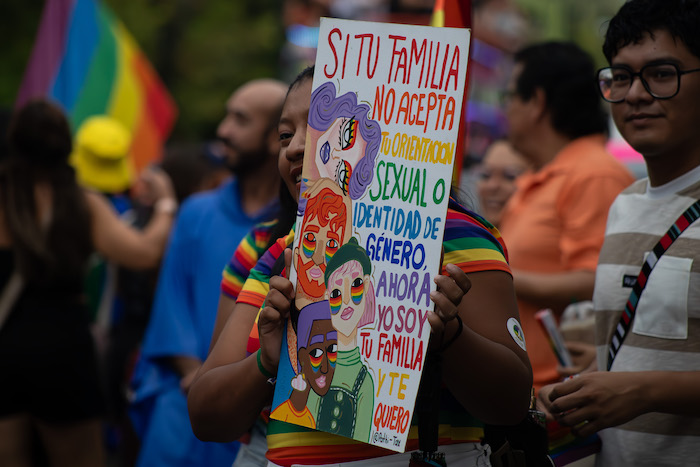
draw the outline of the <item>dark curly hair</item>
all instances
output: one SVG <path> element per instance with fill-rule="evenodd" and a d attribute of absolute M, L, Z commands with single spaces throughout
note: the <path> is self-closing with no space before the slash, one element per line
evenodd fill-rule
<path fill-rule="evenodd" d="M 632 0 L 625 3 L 609 22 L 602 51 L 609 63 L 620 49 L 630 44 L 637 43 L 648 33 L 652 38 L 654 32 L 660 30 L 667 30 L 675 40 L 679 40 L 685 44 L 693 55 L 700 58 L 700 35 L 697 30 L 700 25 L 700 0 Z"/>

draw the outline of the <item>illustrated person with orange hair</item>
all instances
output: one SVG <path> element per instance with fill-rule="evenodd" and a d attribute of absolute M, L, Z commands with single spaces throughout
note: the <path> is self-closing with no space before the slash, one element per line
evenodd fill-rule
<path fill-rule="evenodd" d="M 299 234 L 301 241 L 298 247 L 294 249 L 294 264 L 297 275 L 297 292 L 295 303 L 299 310 L 308 304 L 322 299 L 326 290 L 324 278 L 327 263 L 345 242 L 351 231 L 351 212 L 350 199 L 340 191 L 339 187 L 329 179 L 324 178 L 317 181 L 307 189 L 308 197 L 304 212 L 303 220 Z"/>

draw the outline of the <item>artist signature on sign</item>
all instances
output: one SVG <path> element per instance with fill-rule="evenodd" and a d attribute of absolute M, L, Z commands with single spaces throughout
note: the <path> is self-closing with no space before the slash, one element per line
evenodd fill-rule
<path fill-rule="evenodd" d="M 374 444 L 382 444 L 387 445 L 392 444 L 395 446 L 400 446 L 401 439 L 397 436 L 393 435 L 389 435 L 383 432 L 375 431 L 373 434 L 371 439 L 373 440 Z"/>

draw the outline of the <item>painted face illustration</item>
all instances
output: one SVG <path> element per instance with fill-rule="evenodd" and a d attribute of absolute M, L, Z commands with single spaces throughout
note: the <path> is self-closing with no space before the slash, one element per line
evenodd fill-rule
<path fill-rule="evenodd" d="M 304 292 L 313 299 L 318 299 L 322 297 L 325 291 L 325 286 L 323 278 L 327 262 L 339 248 L 343 233 L 342 227 L 339 232 L 333 231 L 333 224 L 328 223 L 323 227 L 317 218 L 307 223 L 302 234 L 299 253 L 297 263 L 298 281 Z"/>
<path fill-rule="evenodd" d="M 352 260 L 331 274 L 328 284 L 328 294 L 333 326 L 344 336 L 349 336 L 355 331 L 362 316 L 365 311 L 367 286 L 369 281 L 369 276 L 363 274 L 362 266 L 358 261 Z"/>
<path fill-rule="evenodd" d="M 367 144 L 358 129 L 358 121 L 353 117 L 348 118 L 339 118 L 324 132 L 319 135 L 316 145 L 316 162 L 320 176 L 334 180 L 344 193 L 348 193 L 351 175 L 358 162 L 365 154 Z"/>
<path fill-rule="evenodd" d="M 344 241 L 346 220 L 348 215 L 344 197 L 328 189 L 324 189 L 315 197 L 310 199 L 306 208 L 304 220 L 300 234 L 300 242 L 298 247 L 295 251 L 295 265 L 297 273 L 297 301 L 299 306 L 300 300 L 315 302 L 322 298 L 326 290 L 324 279 L 324 275 L 327 263 L 333 257 Z"/>
<path fill-rule="evenodd" d="M 309 112 L 308 127 L 308 136 L 309 150 L 313 158 L 313 163 L 304 165 L 304 177 L 310 179 L 327 178 L 336 183 L 343 193 L 354 200 L 361 198 L 373 181 L 375 161 L 381 144 L 382 132 L 379 122 L 369 117 L 371 108 L 367 102 L 358 102 L 358 97 L 353 91 L 337 95 L 335 83 L 328 81 L 317 87 L 312 93 Z"/>
<path fill-rule="evenodd" d="M 314 392 L 321 396 L 325 395 L 328 391 L 334 374 L 337 356 L 337 333 L 328 319 L 320 319 L 313 322 L 309 335 L 307 346 L 298 350 L 298 357 L 302 373 Z"/>

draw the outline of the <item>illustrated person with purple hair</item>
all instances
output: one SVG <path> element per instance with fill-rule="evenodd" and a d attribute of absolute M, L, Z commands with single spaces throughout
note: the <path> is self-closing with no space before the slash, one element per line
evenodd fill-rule
<path fill-rule="evenodd" d="M 297 375 L 291 382 L 292 390 L 290 397 L 271 413 L 272 417 L 288 422 L 316 429 L 316 422 L 312 412 L 307 405 L 311 388 L 320 397 L 328 393 L 335 371 L 337 347 L 337 333 L 331 323 L 328 302 L 322 301 L 309 304 L 300 310 L 296 328 L 297 342 L 296 347 L 297 359 L 296 369 Z M 291 354 L 289 360 L 295 360 Z"/>
<path fill-rule="evenodd" d="M 338 348 L 336 373 L 327 395 L 321 398 L 317 426 L 320 429 L 367 442 L 370 434 L 374 407 L 374 387 L 371 374 L 362 360 L 357 342 L 357 330 L 373 323 L 375 315 L 375 299 L 374 290 L 371 280 L 371 262 L 366 252 L 353 236 L 345 245 L 341 246 L 328 263 L 325 273 L 326 287 L 332 325 L 337 330 Z"/>
<path fill-rule="evenodd" d="M 358 103 L 356 93 L 350 92 L 336 97 L 336 88 L 332 82 L 326 82 L 313 92 L 310 105 L 308 130 L 310 137 L 310 145 L 315 164 L 308 164 L 309 174 L 305 173 L 305 179 L 313 181 L 322 178 L 328 178 L 336 182 L 342 190 L 354 200 L 359 199 L 370 185 L 373 177 L 374 165 L 381 142 L 381 129 L 378 122 L 367 117 L 371 106 L 363 103 Z"/>

